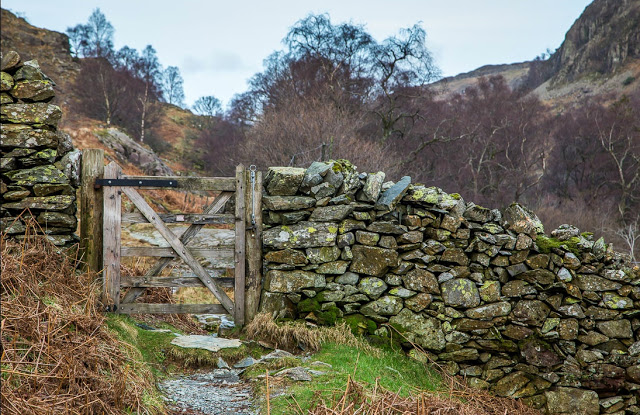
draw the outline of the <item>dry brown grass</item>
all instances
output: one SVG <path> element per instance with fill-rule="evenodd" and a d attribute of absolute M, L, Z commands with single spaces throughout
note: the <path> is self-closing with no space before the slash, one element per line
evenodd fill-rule
<path fill-rule="evenodd" d="M 380 355 L 380 350 L 370 345 L 364 340 L 353 335 L 349 327 L 344 323 L 331 327 L 317 327 L 298 322 L 290 322 L 277 324 L 269 313 L 260 313 L 246 327 L 246 334 L 251 339 L 268 342 L 278 348 L 295 351 L 301 348 L 307 351 L 318 351 L 323 343 L 333 343 L 351 346 L 359 348 L 365 352 L 374 355 Z"/>
<path fill-rule="evenodd" d="M 90 413 L 123 414 L 127 410 L 141 413 L 160 412 L 160 407 L 150 408 L 143 397 L 153 388 L 151 374 L 138 362 L 139 354 L 128 345 L 120 341 L 105 328 L 103 315 L 99 311 L 95 274 L 77 274 L 75 259 L 60 251 L 43 237 L 36 235 L 37 224 L 29 224 L 24 240 L 19 243 L 1 238 L 2 266 L 1 286 L 2 314 L 1 335 L 2 343 L 2 363 L 1 408 L 3 414 L 51 414 L 55 413 L 84 414 Z"/>
<path fill-rule="evenodd" d="M 540 415 L 540 412 L 512 399 L 496 397 L 484 391 L 473 390 L 449 376 L 449 389 L 445 392 L 423 392 L 405 397 L 381 387 L 376 383 L 372 390 L 349 378 L 344 391 L 336 392 L 331 400 L 318 399 L 309 411 L 298 410 L 297 414 L 314 415 L 446 415 Z"/>

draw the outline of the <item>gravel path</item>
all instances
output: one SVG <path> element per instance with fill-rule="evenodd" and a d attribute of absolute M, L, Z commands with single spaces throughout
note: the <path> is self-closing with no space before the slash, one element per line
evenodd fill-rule
<path fill-rule="evenodd" d="M 251 396 L 251 388 L 240 380 L 237 370 L 216 369 L 210 372 L 200 373 L 164 381 L 160 383 L 159 387 L 170 403 L 170 407 L 174 414 L 207 415 L 254 415 L 258 412 L 252 407 Z"/>

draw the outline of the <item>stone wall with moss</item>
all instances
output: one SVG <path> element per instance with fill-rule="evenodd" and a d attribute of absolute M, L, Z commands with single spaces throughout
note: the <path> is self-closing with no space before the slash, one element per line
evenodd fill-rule
<path fill-rule="evenodd" d="M 604 241 L 565 225 L 547 235 L 534 213 L 515 203 L 502 212 L 467 203 L 458 194 L 447 194 L 438 188 L 411 183 L 410 176 L 395 182 L 385 182 L 385 173 L 359 173 L 347 162 L 313 163 L 308 169 L 278 167 L 269 169 L 265 179 L 263 214 L 266 226 L 263 235 L 265 276 L 260 308 L 280 318 L 303 319 L 315 324 L 332 324 L 344 320 L 356 331 L 383 342 L 397 341 L 411 354 L 411 343 L 419 346 L 448 371 L 466 377 L 470 385 L 507 397 L 520 398 L 530 405 L 553 414 L 639 414 L 640 370 L 640 269 L 631 267 L 625 258 L 608 248 Z"/>
<path fill-rule="evenodd" d="M 40 70 L 37 61 L 22 62 L 17 52 L 9 52 L 1 59 L 0 110 L 1 132 L 0 143 L 1 153 L 1 198 L 0 219 L 2 234 L 17 238 L 23 237 L 25 230 L 24 220 L 31 218 L 35 219 L 44 233 L 58 246 L 67 246 L 76 242 L 76 197 L 80 152 L 74 149 L 70 137 L 56 128 L 61 116 L 60 108 L 50 103 L 54 96 L 54 83 Z"/>

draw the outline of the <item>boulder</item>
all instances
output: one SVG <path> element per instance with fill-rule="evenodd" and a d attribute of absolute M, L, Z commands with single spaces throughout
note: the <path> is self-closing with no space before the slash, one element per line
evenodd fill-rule
<path fill-rule="evenodd" d="M 523 233 L 532 236 L 544 233 L 544 228 L 542 223 L 538 217 L 529 209 L 517 203 L 513 203 L 504 210 L 503 218 L 508 224 L 511 231 L 518 233 Z"/>
<path fill-rule="evenodd" d="M 313 162 L 310 166 L 305 172 L 301 184 L 300 182 L 299 191 L 305 194 L 309 194 L 312 187 L 316 186 L 322 183 L 325 176 L 332 166 L 330 163 L 318 162 Z"/>
<path fill-rule="evenodd" d="M 426 349 L 436 351 L 444 349 L 446 343 L 444 333 L 442 330 L 440 321 L 434 318 L 421 314 L 417 314 L 406 308 L 404 308 L 396 315 L 390 318 L 389 322 L 401 330 L 408 339 Z"/>
<path fill-rule="evenodd" d="M 517 303 L 512 312 L 514 321 L 516 321 L 539 327 L 542 326 L 550 311 L 549 307 L 541 301 L 537 300 L 522 300 Z"/>
<path fill-rule="evenodd" d="M 48 80 L 35 80 L 33 81 L 18 81 L 13 87 L 10 92 L 13 97 L 20 99 L 32 101 L 45 101 L 55 96 L 52 82 Z"/>
<path fill-rule="evenodd" d="M 383 316 L 390 316 L 398 314 L 403 309 L 403 301 L 401 298 L 391 295 L 380 298 L 365 305 L 360 308 L 360 313 L 366 316 L 373 317 L 380 315 Z"/>
<path fill-rule="evenodd" d="M 269 194 L 273 196 L 292 196 L 296 194 L 305 176 L 306 170 L 302 168 L 286 167 L 270 167 L 265 177 L 266 188 Z"/>
<path fill-rule="evenodd" d="M 337 224 L 325 223 L 302 222 L 289 226 L 279 226 L 268 229 L 263 232 L 263 247 L 276 249 L 295 248 L 306 248 L 326 246 L 331 246 L 335 245 L 338 229 Z"/>
<path fill-rule="evenodd" d="M 69 184 L 69 179 L 62 171 L 51 165 L 44 165 L 22 170 L 16 170 L 6 173 L 6 176 L 17 185 L 22 186 L 32 186 L 38 183 L 55 184 Z"/>
<path fill-rule="evenodd" d="M 269 210 L 281 211 L 305 209 L 313 207 L 316 202 L 314 198 L 301 196 L 265 196 L 262 200 L 265 208 Z"/>
<path fill-rule="evenodd" d="M 27 209 L 32 209 L 49 210 L 60 211 L 71 207 L 75 201 L 75 197 L 70 195 L 55 195 L 57 196 L 34 197 L 28 197 L 16 202 L 2 204 L 5 209 L 16 209 L 20 210 Z"/>
<path fill-rule="evenodd" d="M 382 193 L 378 199 L 375 205 L 376 210 L 386 211 L 390 211 L 395 209 L 396 204 L 400 201 L 407 191 L 411 182 L 411 176 L 404 176 L 403 178 Z"/>
<path fill-rule="evenodd" d="M 415 268 L 402 276 L 403 285 L 408 289 L 419 292 L 424 292 L 434 294 L 440 294 L 440 291 L 437 280 L 434 274 L 422 268 Z"/>
<path fill-rule="evenodd" d="M 573 388 L 559 387 L 555 390 L 545 392 L 545 396 L 547 400 L 546 405 L 546 409 L 548 413 L 556 415 L 574 415 L 578 414 L 591 415 L 598 415 L 600 412 L 598 394 L 594 391 Z"/>
<path fill-rule="evenodd" d="M 375 299 L 381 296 L 387 289 L 387 285 L 384 281 L 379 278 L 373 277 L 365 277 L 360 280 L 358 286 L 359 291 L 367 295 L 370 299 Z"/>
<path fill-rule="evenodd" d="M 9 74 L 5 72 L 0 72 L 0 91 L 8 91 L 12 89 L 14 85 L 14 81 L 12 76 Z"/>
<path fill-rule="evenodd" d="M 491 320 L 496 317 L 507 316 L 511 311 L 511 307 L 510 303 L 505 301 L 506 302 L 501 302 L 489 304 L 481 306 L 466 310 L 467 317 L 476 319 L 485 320 Z"/>
<path fill-rule="evenodd" d="M 43 129 L 32 128 L 27 125 L 15 124 L 3 124 L 0 133 L 0 145 L 4 148 L 56 148 L 58 145 L 59 138 L 56 132 Z"/>
<path fill-rule="evenodd" d="M 377 173 L 372 173 L 368 174 L 364 186 L 357 196 L 357 200 L 365 202 L 373 202 L 377 201 L 380 194 L 385 177 L 386 176 L 384 172 L 379 172 Z"/>
<path fill-rule="evenodd" d="M 398 256 L 397 251 L 383 248 L 358 245 L 352 247 L 353 256 L 353 260 L 350 267 L 350 271 L 373 276 L 383 276 L 388 269 L 397 265 L 398 261 Z"/>
<path fill-rule="evenodd" d="M 402 200 L 409 203 L 414 203 L 427 206 L 434 206 L 440 209 L 449 211 L 458 205 L 461 200 L 460 196 L 456 194 L 449 194 L 436 187 L 413 186 Z"/>
<path fill-rule="evenodd" d="M 265 260 L 269 262 L 279 263 L 293 265 L 306 265 L 308 261 L 304 253 L 300 251 L 292 249 L 286 249 L 284 250 L 274 251 L 270 251 L 265 254 Z"/>
<path fill-rule="evenodd" d="M 442 297 L 445 304 L 455 307 L 462 307 L 466 308 L 475 307 L 480 304 L 480 297 L 475 283 L 470 280 L 463 278 L 459 278 L 446 281 L 441 284 L 440 288 L 442 292 Z"/>
<path fill-rule="evenodd" d="M 598 330 L 606 336 L 611 338 L 633 339 L 633 333 L 631 323 L 629 320 L 623 319 L 619 320 L 615 320 L 598 322 L 597 325 Z"/>
<path fill-rule="evenodd" d="M 299 270 L 287 271 L 272 270 L 267 273 L 265 279 L 265 290 L 273 292 L 286 293 L 291 293 L 296 292 L 304 288 L 322 288 L 326 286 L 325 276 L 311 272 Z"/>
<path fill-rule="evenodd" d="M 45 125 L 55 127 L 61 119 L 62 113 L 58 106 L 45 103 L 17 103 L 13 104 L 5 104 L 0 107 L 0 122 L 5 123 L 36 125 Z"/>
<path fill-rule="evenodd" d="M 347 217 L 353 210 L 353 206 L 349 205 L 334 205 L 330 206 L 319 207 L 315 208 L 308 221 L 325 222 L 337 222 L 341 221 Z"/>

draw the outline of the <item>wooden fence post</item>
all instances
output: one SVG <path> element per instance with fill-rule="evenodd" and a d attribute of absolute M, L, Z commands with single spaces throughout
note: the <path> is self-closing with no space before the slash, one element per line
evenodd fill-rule
<path fill-rule="evenodd" d="M 121 241 L 121 191 L 120 187 L 114 186 L 106 186 L 104 189 L 104 207 L 103 262 L 105 267 L 103 274 L 103 305 L 107 307 L 107 311 L 117 311 L 120 301 L 120 273 Z M 121 167 L 114 162 L 110 162 L 105 168 L 104 179 L 117 179 L 121 177 L 122 173 Z"/>
<path fill-rule="evenodd" d="M 236 169 L 236 195 L 235 218 L 235 270 L 234 303 L 234 322 L 237 327 L 243 326 L 245 318 L 245 281 L 246 277 L 245 273 L 246 269 L 245 262 L 245 229 L 246 225 L 245 210 L 245 167 L 239 164 Z"/>
<path fill-rule="evenodd" d="M 253 185 L 251 179 L 251 172 L 247 172 L 247 181 L 245 193 L 248 207 L 246 216 L 248 224 L 254 222 L 249 230 L 247 230 L 246 244 L 247 260 L 247 272 L 245 300 L 245 321 L 249 322 L 254 318 L 257 313 L 261 296 L 262 284 L 262 172 L 256 171 Z"/>
<path fill-rule="evenodd" d="M 102 245 L 103 197 L 103 193 L 102 189 L 95 189 L 94 186 L 96 179 L 102 178 L 104 173 L 104 151 L 101 149 L 85 149 L 82 153 L 81 186 L 80 193 L 80 232 L 82 257 L 85 263 L 85 270 L 99 273 L 102 269 Z"/>

